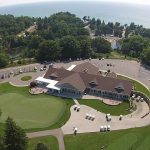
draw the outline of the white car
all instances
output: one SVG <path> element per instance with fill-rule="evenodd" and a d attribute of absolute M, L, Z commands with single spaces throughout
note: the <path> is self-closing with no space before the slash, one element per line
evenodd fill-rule
<path fill-rule="evenodd" d="M 34 70 L 37 71 L 37 67 L 34 67 Z"/>
<path fill-rule="evenodd" d="M 40 71 L 43 71 L 45 69 L 41 68 L 40 67 Z"/>
<path fill-rule="evenodd" d="M 12 70 L 10 73 L 11 75 L 15 73 L 13 72 Z"/>
<path fill-rule="evenodd" d="M 21 70 L 20 68 L 19 73 L 23 73 L 22 68 Z"/>

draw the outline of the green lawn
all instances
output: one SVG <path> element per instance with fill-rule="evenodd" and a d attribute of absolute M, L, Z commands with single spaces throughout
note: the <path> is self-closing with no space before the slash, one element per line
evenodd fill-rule
<path fill-rule="evenodd" d="M 136 91 L 138 91 L 142 92 L 148 96 L 150 99 L 150 91 L 144 86 L 140 83 L 136 81 L 123 76 L 119 75 L 118 76 L 119 79 L 123 79 L 132 81 L 136 89 Z"/>
<path fill-rule="evenodd" d="M 51 136 L 45 136 L 47 137 L 43 137 L 31 139 L 29 141 L 27 150 L 34 150 L 36 145 L 37 145 L 37 143 L 41 142 L 47 145 L 50 149 L 51 150 L 59 150 L 58 143 L 57 139 L 55 137 Z"/>
<path fill-rule="evenodd" d="M 25 76 L 20 79 L 23 81 L 28 81 L 32 79 L 32 76 Z"/>
<path fill-rule="evenodd" d="M 98 111 L 105 113 L 110 113 L 111 115 L 115 115 L 117 116 L 121 114 L 124 115 L 129 114 L 130 112 L 126 110 L 129 108 L 129 104 L 128 102 L 124 102 L 121 104 L 117 106 L 110 106 L 103 103 L 102 101 L 94 99 L 90 100 L 88 99 L 84 99 L 86 100 L 79 100 L 78 102 L 81 104 L 89 106 L 97 110 Z"/>
<path fill-rule="evenodd" d="M 16 122 L 19 125 L 23 128 L 28 130 L 29 131 L 34 131 L 48 129 L 61 127 L 68 120 L 70 116 L 70 106 L 74 104 L 72 100 L 68 100 L 61 98 L 48 95 L 30 95 L 27 87 L 14 87 L 7 83 L 3 83 L 5 84 L 0 84 L 0 108 L 2 111 L 2 115 L 0 119 L 0 123 L 3 123 L 4 123 L 7 117 L 9 116 L 13 118 Z M 3 130 L 3 126 L 0 125 L 0 130 Z"/>
<path fill-rule="evenodd" d="M 107 132 L 105 133 L 90 133 L 84 134 L 70 135 L 66 135 L 65 138 L 65 142 L 66 150 L 100 150 L 100 147 L 104 145 L 107 146 L 103 149 L 108 150 L 149 150 L 150 148 L 150 143 L 149 145 L 150 138 L 150 134 L 149 136 L 150 130 L 150 126 L 146 126 L 148 127 L 137 128 L 124 130 Z"/>

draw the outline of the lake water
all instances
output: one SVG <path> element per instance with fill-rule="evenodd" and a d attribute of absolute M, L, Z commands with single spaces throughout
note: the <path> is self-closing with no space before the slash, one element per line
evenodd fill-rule
<path fill-rule="evenodd" d="M 19 5 L 0 7 L 0 14 L 12 14 L 16 16 L 21 16 L 21 15 L 25 16 L 38 17 L 50 16 L 51 14 L 56 13 L 62 11 L 68 11 L 75 14 L 80 17 L 87 16 L 98 18 L 102 19 L 100 20 L 105 20 L 105 22 L 112 21 L 110 22 L 114 22 L 118 21 L 122 24 L 134 22 L 138 24 L 144 25 L 144 27 L 150 27 L 150 6 L 142 5 L 129 4 L 104 2 L 46 2 L 44 3 L 39 3 Z"/>

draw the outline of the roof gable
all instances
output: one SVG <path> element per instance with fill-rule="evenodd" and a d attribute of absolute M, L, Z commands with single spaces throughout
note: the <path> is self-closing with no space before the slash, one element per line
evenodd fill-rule
<path fill-rule="evenodd" d="M 89 62 L 85 62 L 85 63 L 80 64 L 73 68 L 73 71 L 78 72 L 92 74 L 96 74 L 94 75 L 98 74 L 99 68 Z"/>
<path fill-rule="evenodd" d="M 57 85 L 60 86 L 64 84 L 68 84 L 80 91 L 84 91 L 86 88 L 86 87 L 82 79 L 79 74 L 80 73 L 75 73 L 67 77 L 60 81 Z"/>

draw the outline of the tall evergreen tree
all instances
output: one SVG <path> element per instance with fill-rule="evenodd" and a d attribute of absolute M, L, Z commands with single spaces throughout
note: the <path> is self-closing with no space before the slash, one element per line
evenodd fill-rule
<path fill-rule="evenodd" d="M 27 144 L 27 138 L 25 132 L 18 126 L 16 124 L 13 120 L 12 118 L 8 117 L 8 119 L 6 121 L 6 126 L 4 138 L 4 143 L 6 147 L 6 150 L 26 150 Z"/>

